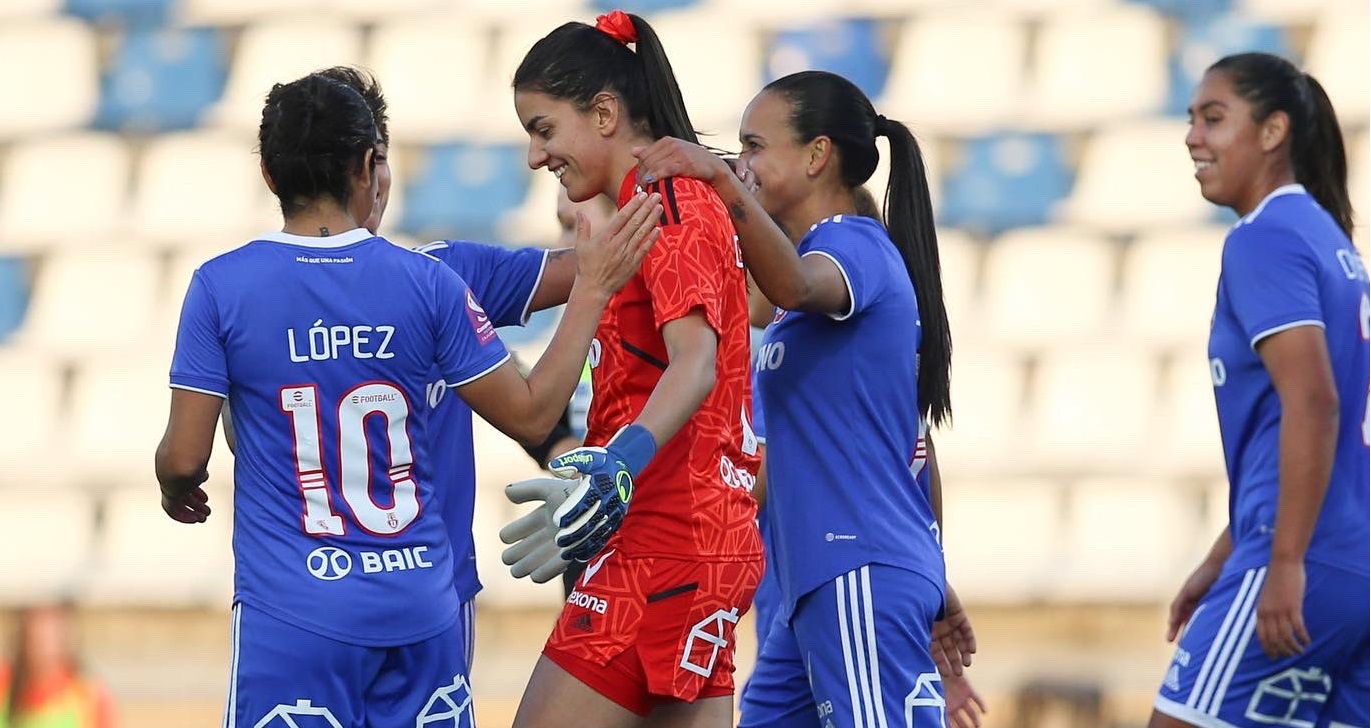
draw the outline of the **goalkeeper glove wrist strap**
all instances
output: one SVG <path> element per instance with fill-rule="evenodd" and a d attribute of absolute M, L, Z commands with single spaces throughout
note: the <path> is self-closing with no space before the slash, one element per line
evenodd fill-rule
<path fill-rule="evenodd" d="M 635 479 L 656 454 L 657 444 L 651 432 L 642 425 L 632 424 L 623 429 L 606 447 L 606 451 L 624 463 Z"/>

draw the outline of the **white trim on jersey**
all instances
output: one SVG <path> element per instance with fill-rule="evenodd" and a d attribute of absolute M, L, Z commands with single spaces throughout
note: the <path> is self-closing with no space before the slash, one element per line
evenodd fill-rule
<path fill-rule="evenodd" d="M 531 308 L 534 299 L 542 283 L 551 255 L 552 250 L 546 250 L 543 254 L 537 277 L 522 310 L 519 325 L 526 325 L 533 312 Z"/>
<path fill-rule="evenodd" d="M 173 389 L 180 389 L 193 392 L 215 396 L 223 399 L 227 399 L 227 394 L 211 390 L 203 389 L 175 383 L 172 383 L 168 386 Z"/>
<path fill-rule="evenodd" d="M 1199 728 L 1238 728 L 1218 718 L 1199 711 L 1191 707 L 1164 698 L 1158 697 L 1154 702 L 1154 710 Z"/>
<path fill-rule="evenodd" d="M 1277 197 L 1289 194 L 1308 194 L 1304 186 L 1297 183 L 1293 183 L 1276 188 L 1264 198 L 1259 203 L 1251 212 L 1234 225 L 1234 228 L 1253 222 L 1265 208 L 1268 202 Z"/>
<path fill-rule="evenodd" d="M 256 237 L 257 241 L 273 242 L 297 246 L 316 248 L 340 248 L 366 240 L 376 236 L 364 228 L 359 227 L 336 235 L 322 237 L 304 236 L 277 231 L 266 232 Z"/>
<path fill-rule="evenodd" d="M 1337 721 L 1331 721 L 1328 726 L 1328 728 L 1366 728 L 1363 726 L 1355 726 L 1351 724 L 1344 723 Z"/>
<path fill-rule="evenodd" d="M 1326 325 L 1323 321 L 1316 319 L 1303 319 L 1275 326 L 1257 333 L 1251 340 L 1250 347 L 1254 350 L 1259 342 L 1264 339 L 1275 334 L 1288 330 L 1305 326 L 1314 326 L 1322 329 L 1326 329 Z"/>
<path fill-rule="evenodd" d="M 233 605 L 233 616 L 231 624 L 231 656 L 230 681 L 225 709 L 224 728 L 236 728 L 237 696 L 237 690 L 240 650 L 240 637 L 242 613 L 242 602 Z"/>
<path fill-rule="evenodd" d="M 853 728 L 888 728 L 882 696 L 869 575 L 869 565 L 848 572 L 835 579 L 838 624 L 853 714 Z"/>
<path fill-rule="evenodd" d="M 851 317 L 855 312 L 857 304 L 853 287 L 848 273 L 834 256 L 824 251 L 810 251 L 805 253 L 803 257 L 807 257 L 811 255 L 816 255 L 824 257 L 832 261 L 839 271 L 842 277 L 849 296 L 849 307 L 846 312 L 839 314 L 826 314 L 835 321 L 844 321 Z"/>
<path fill-rule="evenodd" d="M 504 357 L 485 370 L 466 379 L 458 382 L 452 382 L 448 383 L 448 388 L 456 388 L 467 384 L 483 377 L 489 374 L 497 369 L 510 359 L 508 352 Z"/>

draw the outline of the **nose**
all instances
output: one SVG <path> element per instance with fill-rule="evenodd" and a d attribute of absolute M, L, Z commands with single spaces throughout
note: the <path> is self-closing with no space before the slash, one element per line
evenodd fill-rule
<path fill-rule="evenodd" d="M 530 169 L 535 170 L 545 166 L 549 157 L 542 145 L 538 140 L 530 140 L 527 158 L 527 163 Z"/>
<path fill-rule="evenodd" d="M 1189 126 L 1184 140 L 1186 147 L 1192 151 L 1202 145 L 1203 141 L 1203 133 L 1201 125 L 1192 121 Z"/>

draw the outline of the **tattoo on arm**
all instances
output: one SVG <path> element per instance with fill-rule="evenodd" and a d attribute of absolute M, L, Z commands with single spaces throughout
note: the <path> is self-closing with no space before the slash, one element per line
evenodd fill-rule
<path fill-rule="evenodd" d="M 320 237 L 327 237 L 330 235 L 328 227 L 320 227 L 319 229 Z"/>
<path fill-rule="evenodd" d="M 729 210 L 732 218 L 739 222 L 745 222 L 749 218 L 745 207 L 743 201 L 739 200 L 729 204 Z"/>

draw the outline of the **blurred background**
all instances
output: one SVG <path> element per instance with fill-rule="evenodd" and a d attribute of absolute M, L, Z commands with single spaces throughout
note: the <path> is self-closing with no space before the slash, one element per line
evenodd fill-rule
<path fill-rule="evenodd" d="M 736 149 L 737 117 L 766 80 L 809 67 L 836 71 L 859 83 L 883 114 L 909 123 L 928 155 L 954 339 L 954 429 L 935 434 L 946 490 L 945 538 L 950 577 L 969 606 L 982 646 L 970 675 L 990 701 L 989 726 L 1142 726 L 1168 661 L 1164 605 L 1226 521 L 1226 486 L 1204 350 L 1227 215 L 1201 200 L 1183 142 L 1187 99 L 1205 66 L 1225 53 L 1260 49 L 1293 58 L 1328 88 L 1348 141 L 1359 249 L 1367 251 L 1369 28 L 1366 0 L 486 0 L 0 0 L 0 88 L 13 106 L 0 117 L 0 530 L 0 662 L 13 659 L 23 607 L 60 601 L 38 627 L 105 689 L 123 727 L 200 726 L 218 722 L 227 680 L 232 461 L 221 441 L 210 471 L 214 517 L 197 528 L 173 524 L 159 511 L 150 461 L 166 418 L 166 378 L 176 317 L 190 273 L 203 260 L 281 224 L 252 152 L 262 98 L 271 85 L 332 64 L 357 64 L 376 72 L 390 101 L 394 188 L 382 234 L 404 245 L 452 236 L 515 245 L 548 245 L 556 236 L 554 177 L 529 173 L 507 83 L 525 50 L 558 24 L 619 6 L 648 16 L 670 54 L 693 118 L 715 146 Z M 478 421 L 477 541 L 483 578 L 474 676 L 478 721 L 506 725 L 560 602 L 560 586 L 514 582 L 499 563 L 497 531 L 516 512 L 501 497 L 500 484 L 536 473 L 521 449 Z M 555 313 L 501 336 L 532 362 L 555 324 Z M 740 629 L 740 682 L 755 650 L 748 624 Z M 870 186 L 883 193 L 884 164 Z"/>

